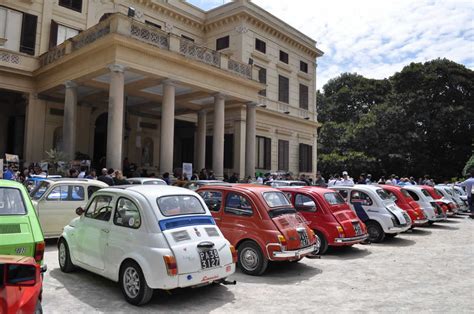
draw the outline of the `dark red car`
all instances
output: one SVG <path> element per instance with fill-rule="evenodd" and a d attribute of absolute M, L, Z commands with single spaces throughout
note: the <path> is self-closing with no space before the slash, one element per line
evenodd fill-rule
<path fill-rule="evenodd" d="M 410 195 L 403 187 L 391 185 L 380 185 L 394 200 L 397 206 L 407 212 L 410 217 L 412 221 L 412 228 L 428 223 L 428 219 L 419 205 Z"/>
<path fill-rule="evenodd" d="M 422 185 L 421 187 L 427 191 L 436 203 L 443 211 L 443 213 L 447 216 L 453 216 L 458 210 L 458 205 L 451 201 L 449 201 L 443 198 L 443 196 L 438 193 L 434 187 L 426 185 Z"/>
<path fill-rule="evenodd" d="M 280 187 L 279 190 L 283 191 L 291 201 L 296 209 L 309 223 L 310 228 L 319 236 L 321 243 L 319 254 L 324 254 L 329 246 L 350 246 L 364 241 L 368 236 L 365 225 L 351 209 L 337 191 L 311 186 L 305 186 L 303 187 Z"/>
<path fill-rule="evenodd" d="M 209 185 L 200 187 L 197 192 L 204 199 L 218 226 L 227 240 L 238 250 L 238 265 L 244 273 L 252 275 L 261 275 L 266 269 L 269 261 L 286 261 L 295 262 L 306 256 L 315 254 L 319 248 L 319 241 L 314 233 L 280 190 L 263 185 L 241 184 L 233 185 Z"/>
<path fill-rule="evenodd" d="M 0 313 L 10 314 L 23 313 L 42 313 L 41 301 L 42 297 L 42 277 L 41 272 L 45 272 L 45 268 L 40 267 L 32 257 L 8 255 L 0 255 Z"/>

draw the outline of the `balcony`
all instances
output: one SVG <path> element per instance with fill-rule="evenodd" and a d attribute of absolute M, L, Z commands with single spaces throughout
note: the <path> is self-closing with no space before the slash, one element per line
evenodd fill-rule
<path fill-rule="evenodd" d="M 313 121 L 317 122 L 317 116 L 315 113 L 308 110 L 292 106 L 288 104 L 281 102 L 273 100 L 263 96 L 259 96 L 259 102 L 260 106 L 267 108 L 266 109 L 286 114 L 293 117 L 301 118 L 306 120 Z"/>
<path fill-rule="evenodd" d="M 13 72 L 25 72 L 28 74 L 32 72 L 39 67 L 38 60 L 34 57 L 30 55 L 15 51 L 0 48 L 0 66 L 8 68 Z"/>
<path fill-rule="evenodd" d="M 41 67 L 47 66 L 67 55 L 79 50 L 110 34 L 117 34 L 131 38 L 153 46 L 157 48 L 177 53 L 187 58 L 213 66 L 250 80 L 258 81 L 258 70 L 251 65 L 247 64 L 231 59 L 225 55 L 206 47 L 200 46 L 186 39 L 171 33 L 167 33 L 155 27 L 131 19 L 122 14 L 117 13 L 111 16 L 107 19 L 88 29 L 76 36 L 53 48 L 39 57 L 39 62 Z"/>

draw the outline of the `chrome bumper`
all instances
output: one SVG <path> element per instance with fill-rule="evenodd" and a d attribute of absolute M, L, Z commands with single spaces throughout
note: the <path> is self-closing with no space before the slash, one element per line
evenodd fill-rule
<path fill-rule="evenodd" d="M 406 225 L 408 226 L 398 227 L 392 227 L 388 228 L 388 232 L 385 233 L 391 233 L 389 234 L 396 233 L 401 233 L 406 231 L 412 226 L 410 225 Z"/>
<path fill-rule="evenodd" d="M 412 221 L 414 222 L 414 225 L 422 225 L 428 223 L 429 220 L 427 219 L 419 219 L 421 220 L 416 220 Z"/>
<path fill-rule="evenodd" d="M 438 215 L 435 217 L 428 220 L 433 221 L 443 221 L 447 220 L 447 216 L 445 215 Z"/>
<path fill-rule="evenodd" d="M 355 242 L 367 239 L 368 238 L 368 234 L 363 235 L 354 237 L 346 238 L 335 238 L 335 243 L 344 243 Z"/>
<path fill-rule="evenodd" d="M 317 245 L 311 245 L 311 246 L 297 250 L 287 251 L 279 251 L 273 252 L 273 257 L 276 258 L 299 258 L 305 255 L 312 253 L 318 249 Z"/>

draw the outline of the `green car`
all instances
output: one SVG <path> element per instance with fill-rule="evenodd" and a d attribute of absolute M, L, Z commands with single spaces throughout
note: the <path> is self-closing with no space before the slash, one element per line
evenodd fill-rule
<path fill-rule="evenodd" d="M 43 234 L 36 212 L 25 187 L 21 184 L 17 182 L 8 180 L 0 180 L 0 255 L 13 255 L 30 256 L 34 258 L 38 264 L 42 265 L 44 256 L 45 244 Z"/>

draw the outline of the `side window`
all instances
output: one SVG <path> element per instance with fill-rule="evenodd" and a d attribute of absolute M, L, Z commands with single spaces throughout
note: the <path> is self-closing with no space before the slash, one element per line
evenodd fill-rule
<path fill-rule="evenodd" d="M 389 196 L 391 200 L 395 201 L 395 203 L 398 199 L 393 192 L 386 190 L 384 190 Z"/>
<path fill-rule="evenodd" d="M 69 186 L 70 194 L 68 198 L 68 200 L 73 201 L 84 201 L 85 199 L 84 187 L 82 186 Z"/>
<path fill-rule="evenodd" d="M 292 203 L 292 194 L 289 192 L 284 192 L 284 194 L 290 203 Z"/>
<path fill-rule="evenodd" d="M 296 194 L 295 199 L 295 208 L 299 211 L 315 212 L 317 209 L 316 203 L 309 197 L 305 195 L 301 194 Z"/>
<path fill-rule="evenodd" d="M 85 216 L 92 219 L 107 221 L 110 219 L 112 208 L 111 204 L 112 200 L 112 197 L 107 195 L 100 195 L 95 197 L 87 209 Z"/>
<path fill-rule="evenodd" d="M 91 198 L 94 193 L 100 189 L 100 187 L 96 186 L 88 186 L 87 191 L 89 200 Z"/>
<path fill-rule="evenodd" d="M 369 196 L 365 193 L 360 191 L 352 191 L 351 194 L 351 202 L 352 204 L 356 203 L 360 203 L 361 205 L 370 206 L 374 203 L 373 202 Z"/>
<path fill-rule="evenodd" d="M 407 191 L 412 198 L 416 201 L 419 201 L 419 197 L 418 196 L 415 192 L 408 190 Z"/>
<path fill-rule="evenodd" d="M 54 187 L 48 195 L 47 194 L 46 200 L 50 201 L 54 201 L 65 200 L 67 199 L 68 190 L 67 186 L 63 185 L 59 185 L 55 187 Z"/>
<path fill-rule="evenodd" d="M 140 228 L 141 222 L 141 217 L 137 206 L 130 200 L 122 197 L 118 200 L 113 220 L 114 224 L 119 226 L 136 229 Z"/>
<path fill-rule="evenodd" d="M 238 194 L 233 193 L 229 193 L 227 196 L 226 201 L 226 205 L 224 211 L 225 213 L 242 216 L 252 216 L 253 214 L 253 210 L 251 206 L 249 201 L 245 197 Z"/>
<path fill-rule="evenodd" d="M 346 201 L 348 200 L 348 191 L 344 190 L 338 190 L 338 191 L 342 198 Z"/>
<path fill-rule="evenodd" d="M 221 192 L 213 191 L 201 191 L 203 192 L 199 192 L 199 194 L 204 200 L 210 211 L 217 212 L 220 210 L 222 202 L 222 194 Z"/>

